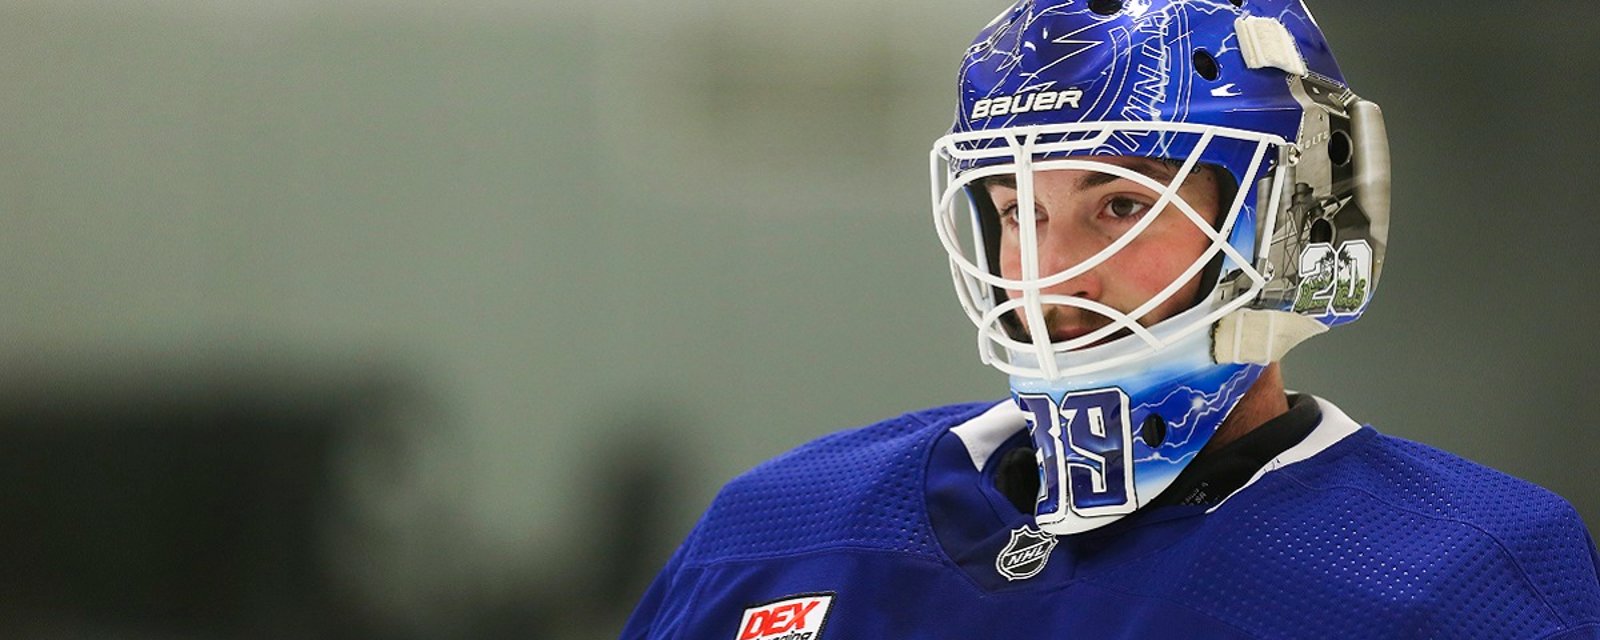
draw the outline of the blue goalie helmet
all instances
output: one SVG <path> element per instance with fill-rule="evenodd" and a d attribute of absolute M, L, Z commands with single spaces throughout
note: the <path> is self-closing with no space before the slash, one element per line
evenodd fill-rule
<path fill-rule="evenodd" d="M 958 77 L 959 104 L 954 126 L 931 151 L 933 213 L 961 305 L 976 326 L 981 360 L 1009 374 L 1014 398 L 1028 420 L 1042 476 L 1035 518 L 1045 531 L 1068 535 L 1105 525 L 1152 501 L 1202 449 L 1264 369 L 1301 340 L 1361 316 L 1381 272 L 1388 228 L 1389 162 L 1381 111 L 1349 90 L 1317 25 L 1299 0 L 1021 0 L 985 27 L 965 53 Z"/>

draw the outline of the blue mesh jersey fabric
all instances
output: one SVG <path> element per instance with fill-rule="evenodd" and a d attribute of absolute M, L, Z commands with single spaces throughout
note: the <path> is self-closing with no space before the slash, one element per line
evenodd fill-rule
<path fill-rule="evenodd" d="M 1194 543 L 1193 559 L 1175 596 L 1262 637 L 1327 637 L 1326 629 L 1339 629 L 1349 637 L 1538 638 L 1574 629 L 1598 637 L 1600 630 L 1583 626 L 1600 624 L 1600 599 L 1593 544 L 1580 518 L 1569 504 L 1544 489 L 1427 446 L 1366 430 L 1355 435 L 1336 452 L 1279 470 L 1211 515 L 1214 521 Z M 1227 571 L 1203 570 L 1226 565 Z"/>
<path fill-rule="evenodd" d="M 845 640 L 852 638 L 1467 638 L 1600 638 L 1600 590 L 1594 543 L 1570 504 L 1543 489 L 1426 446 L 1360 428 L 1307 459 L 1269 472 L 1212 510 L 1185 505 L 1143 510 L 1102 530 L 1058 538 L 1037 575 L 1004 577 L 996 572 L 997 557 L 1032 520 L 994 490 L 995 461 L 1028 439 L 1013 437 L 980 470 L 950 428 L 985 410 L 992 403 L 927 410 L 823 438 L 774 459 L 729 482 L 642 600 L 621 636 L 628 639 Z M 825 617 L 774 626 L 761 605 L 799 597 L 824 602 Z"/>
<path fill-rule="evenodd" d="M 908 414 L 867 427 L 825 436 L 771 460 L 730 482 L 719 494 L 686 547 L 685 562 L 694 564 L 837 547 L 854 547 L 933 557 L 937 554 L 921 500 L 926 443 L 952 418 L 970 415 L 990 406 L 993 402 L 936 408 Z"/>

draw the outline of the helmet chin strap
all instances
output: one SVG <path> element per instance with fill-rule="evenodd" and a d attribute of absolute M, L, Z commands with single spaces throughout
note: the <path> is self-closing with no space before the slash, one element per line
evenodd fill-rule
<path fill-rule="evenodd" d="M 1240 309 L 1225 316 L 1217 322 L 1213 335 L 1213 356 L 1216 362 L 1265 365 L 1279 360 L 1292 348 L 1308 338 L 1327 331 L 1327 325 L 1307 316 L 1279 310 Z"/>

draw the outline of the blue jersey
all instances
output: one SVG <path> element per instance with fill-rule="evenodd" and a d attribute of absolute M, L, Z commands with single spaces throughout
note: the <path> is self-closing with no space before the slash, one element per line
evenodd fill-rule
<path fill-rule="evenodd" d="M 1163 506 L 1141 510 L 1106 527 L 1071 536 L 1050 536 L 996 489 L 994 476 L 1004 453 L 1026 445 L 1022 418 L 1011 403 L 954 406 L 919 412 L 810 442 L 729 482 L 650 588 L 621 635 L 626 640 L 831 640 L 909 638 L 1563 638 L 1600 638 L 1600 585 L 1594 544 L 1571 505 L 1542 489 L 1438 450 L 1361 427 L 1321 400 L 1322 421 L 1302 441 L 1272 459 L 1249 482 L 1217 504 Z"/>

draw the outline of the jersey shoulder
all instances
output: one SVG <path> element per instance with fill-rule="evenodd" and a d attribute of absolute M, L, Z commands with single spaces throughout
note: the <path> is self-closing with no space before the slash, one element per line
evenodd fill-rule
<path fill-rule="evenodd" d="M 1593 542 L 1581 518 L 1567 501 L 1542 487 L 1424 444 L 1380 434 L 1368 427 L 1343 455 L 1322 456 L 1281 470 L 1289 481 L 1303 490 L 1276 506 L 1280 515 L 1317 512 L 1334 516 L 1305 519 L 1344 530 L 1315 532 L 1363 545 L 1366 556 L 1399 563 L 1403 570 L 1388 587 L 1462 604 L 1462 623 L 1472 627 L 1472 614 L 1544 611 L 1544 622 L 1567 628 L 1600 622 L 1600 588 Z M 1524 597 L 1526 606 L 1510 607 L 1508 601 Z M 1466 610 L 1467 602 L 1479 605 L 1474 612 Z M 1494 626 L 1480 620 L 1479 629 Z M 1522 622 L 1538 627 L 1532 618 Z"/>
<path fill-rule="evenodd" d="M 729 482 L 718 494 L 683 548 L 685 566 L 701 566 L 719 561 L 752 559 L 838 548 L 866 549 L 930 556 L 938 554 L 936 538 L 928 527 L 923 496 L 925 462 L 932 443 L 951 426 L 994 405 L 994 401 L 945 406 L 913 412 L 864 427 L 833 433 L 802 445 L 761 464 Z"/>
<path fill-rule="evenodd" d="M 1527 559 L 1547 551 L 1564 549 L 1547 536 L 1567 536 L 1569 543 L 1587 547 L 1588 533 L 1576 511 L 1565 499 L 1537 485 L 1425 444 L 1368 430 L 1370 437 L 1346 454 L 1286 468 L 1298 482 L 1313 487 L 1359 493 L 1392 510 L 1471 528 L 1502 542 L 1511 553 Z M 1524 540 L 1530 536 L 1539 536 L 1538 540 Z"/>

